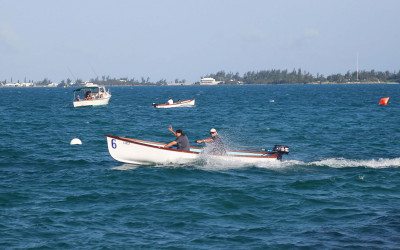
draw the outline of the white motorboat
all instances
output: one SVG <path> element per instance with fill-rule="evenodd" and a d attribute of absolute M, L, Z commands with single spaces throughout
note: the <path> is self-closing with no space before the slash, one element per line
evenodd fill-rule
<path fill-rule="evenodd" d="M 160 104 L 152 103 L 153 107 L 158 108 L 167 108 L 184 107 L 191 107 L 195 105 L 195 99 L 189 99 L 191 100 L 187 100 L 174 103 L 170 104 L 166 103 L 167 104 Z"/>
<path fill-rule="evenodd" d="M 95 106 L 106 105 L 108 104 L 111 97 L 111 94 L 109 90 L 108 90 L 103 86 L 99 86 L 95 84 L 87 82 L 85 86 L 74 90 L 74 98 L 73 105 L 74 107 L 91 106 Z"/>
<path fill-rule="evenodd" d="M 107 138 L 108 149 L 110 154 L 115 160 L 126 163 L 139 164 L 186 164 L 195 162 L 201 160 L 203 155 L 203 148 L 197 147 L 190 147 L 190 151 L 185 151 L 172 148 L 163 148 L 167 144 L 128 138 L 109 135 L 105 135 Z M 267 151 L 228 151 L 223 155 L 208 155 L 217 160 L 222 160 L 238 162 L 248 164 L 263 163 L 261 162 L 281 160 L 283 154 L 288 154 L 290 149 L 286 146 L 280 145 L 276 145 L 273 150 Z"/>

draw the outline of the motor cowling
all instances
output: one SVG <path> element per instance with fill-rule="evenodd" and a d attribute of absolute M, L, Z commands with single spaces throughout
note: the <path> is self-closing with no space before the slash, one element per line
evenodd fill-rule
<path fill-rule="evenodd" d="M 278 158 L 276 159 L 280 160 L 282 159 L 282 155 L 285 154 L 289 154 L 290 151 L 288 146 L 282 145 L 275 145 L 272 151 L 273 152 L 274 152 L 278 153 Z"/>

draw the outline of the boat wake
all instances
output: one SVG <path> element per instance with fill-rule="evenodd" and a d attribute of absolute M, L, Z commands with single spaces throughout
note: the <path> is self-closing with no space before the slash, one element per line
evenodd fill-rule
<path fill-rule="evenodd" d="M 400 158 L 388 159 L 382 159 L 358 160 L 339 158 L 332 158 L 323 160 L 308 162 L 304 162 L 295 160 L 281 161 L 275 161 L 253 164 L 245 164 L 237 162 L 224 161 L 220 161 L 206 160 L 205 164 L 197 166 L 196 167 L 207 170 L 222 170 L 237 169 L 249 167 L 255 167 L 269 169 L 275 169 L 275 170 L 291 168 L 302 167 L 313 167 L 311 166 L 320 167 L 343 168 L 370 168 L 377 169 L 396 168 L 400 168 Z"/>
<path fill-rule="evenodd" d="M 283 168 L 284 165 L 281 162 L 277 161 L 272 162 L 262 163 L 253 164 L 240 162 L 232 160 L 233 161 L 227 160 L 206 159 L 201 162 L 198 163 L 200 164 L 195 165 L 196 168 L 205 170 L 210 171 L 229 170 L 240 169 L 250 167 L 272 168 L 276 169 L 277 168 Z"/>
<path fill-rule="evenodd" d="M 332 158 L 328 159 L 323 160 L 306 163 L 306 165 L 317 166 L 323 166 L 337 168 L 359 167 L 379 169 L 390 168 L 396 168 L 400 167 L 400 158 L 387 159 L 379 158 L 381 159 L 360 160 L 356 160 L 340 158 Z"/>
<path fill-rule="evenodd" d="M 141 165 L 127 164 L 123 164 L 123 165 L 115 167 L 110 168 L 113 170 L 119 170 L 123 171 L 126 170 L 130 170 L 138 168 Z"/>
<path fill-rule="evenodd" d="M 355 160 L 340 158 L 332 158 L 309 162 L 306 162 L 294 160 L 272 161 L 253 164 L 239 162 L 234 160 L 224 159 L 222 160 L 204 156 L 199 160 L 189 165 L 158 164 L 154 165 L 146 165 L 124 164 L 120 166 L 111 168 L 114 170 L 132 170 L 142 166 L 147 167 L 164 167 L 169 168 L 190 167 L 210 171 L 219 171 L 240 169 L 252 167 L 269 169 L 274 170 L 281 170 L 290 168 L 294 169 L 297 167 L 320 167 L 343 168 L 370 168 L 377 169 L 396 168 L 400 168 L 400 158 L 388 159 Z"/>
<path fill-rule="evenodd" d="M 146 167 L 169 168 L 192 168 L 199 169 L 207 171 L 219 171 L 241 169 L 251 167 L 256 167 L 270 169 L 283 169 L 289 166 L 293 166 L 297 164 L 302 164 L 297 161 L 282 161 L 278 161 L 278 160 L 255 164 L 245 163 L 235 160 L 232 156 L 232 160 L 227 158 L 223 159 L 218 159 L 210 157 L 202 157 L 202 158 L 190 164 L 175 164 L 171 163 L 161 164 L 148 164 L 150 165 L 131 164 L 127 163 L 120 166 L 109 168 L 115 170 L 132 170 L 136 169 L 140 167 Z"/>

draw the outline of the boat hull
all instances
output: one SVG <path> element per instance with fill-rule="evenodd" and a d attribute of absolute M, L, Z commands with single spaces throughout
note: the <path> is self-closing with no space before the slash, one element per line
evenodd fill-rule
<path fill-rule="evenodd" d="M 195 99 L 193 99 L 189 100 L 183 101 L 179 103 L 167 104 L 154 104 L 152 105 L 156 108 L 168 108 L 185 107 L 191 107 L 195 106 Z"/>
<path fill-rule="evenodd" d="M 196 162 L 205 159 L 228 161 L 245 163 L 246 164 L 252 164 L 278 160 L 278 153 L 255 152 L 245 151 L 228 151 L 226 155 L 204 155 L 202 148 L 195 147 L 191 147 L 189 152 L 170 148 L 163 148 L 166 144 L 114 136 L 109 135 L 105 135 L 107 138 L 108 150 L 110 154 L 115 160 L 126 163 L 139 164 L 186 164 Z"/>
<path fill-rule="evenodd" d="M 74 101 L 73 104 L 74 107 L 93 106 L 99 106 L 106 105 L 108 104 L 111 97 L 111 96 L 107 97 L 98 99 L 86 100 Z"/>

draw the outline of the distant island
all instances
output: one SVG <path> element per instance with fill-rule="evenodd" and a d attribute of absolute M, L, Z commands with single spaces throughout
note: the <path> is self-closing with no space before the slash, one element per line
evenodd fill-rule
<path fill-rule="evenodd" d="M 149 77 L 138 79 L 125 77 L 113 78 L 107 76 L 97 77 L 89 80 L 90 82 L 101 85 L 112 86 L 151 86 L 174 85 L 254 85 L 277 84 L 331 84 L 366 83 L 400 83 L 400 69 L 398 72 L 380 71 L 370 70 L 372 71 L 357 71 L 351 72 L 349 71 L 344 74 L 333 74 L 325 77 L 324 75 L 318 74 L 315 76 L 310 73 L 300 69 L 289 72 L 288 70 L 278 70 L 274 69 L 272 70 L 250 71 L 243 74 L 221 71 L 214 74 L 204 75 L 199 82 L 191 83 L 187 83 L 185 79 L 177 79 L 173 82 L 167 82 L 166 78 L 155 82 L 151 81 Z M 20 81 L 14 82 L 7 82 L 7 80 L 0 82 L 0 86 L 5 87 L 58 87 L 81 86 L 85 83 L 82 79 L 75 79 L 74 81 L 68 78 L 59 83 L 55 83 L 46 78 L 41 81 L 35 81 L 31 80 L 20 83 Z"/>

